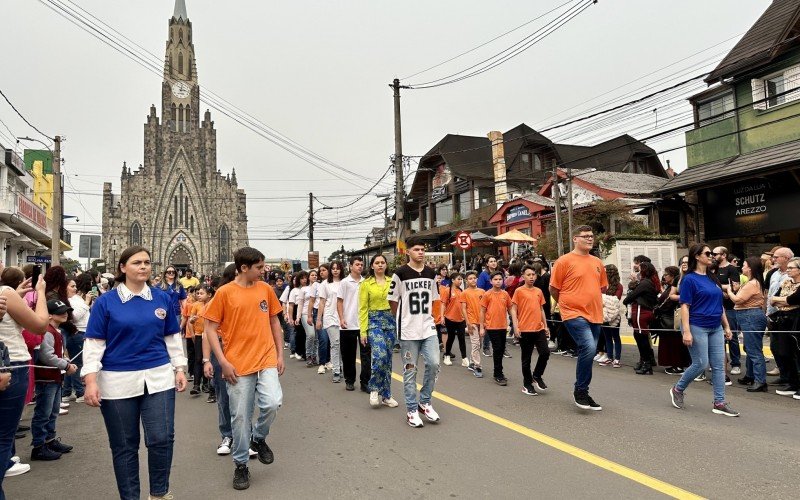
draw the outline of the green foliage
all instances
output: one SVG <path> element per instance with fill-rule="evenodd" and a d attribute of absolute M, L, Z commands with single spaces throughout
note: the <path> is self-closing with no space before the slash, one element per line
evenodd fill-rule
<path fill-rule="evenodd" d="M 80 262 L 77 260 L 69 258 L 61 258 L 60 261 L 61 266 L 63 267 L 68 275 L 75 274 L 76 271 L 81 268 Z"/>

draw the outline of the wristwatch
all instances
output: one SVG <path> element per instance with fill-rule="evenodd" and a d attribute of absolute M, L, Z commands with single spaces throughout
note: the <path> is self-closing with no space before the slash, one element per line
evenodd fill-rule
<path fill-rule="evenodd" d="M 210 359 L 206 358 L 203 358 L 202 361 L 204 363 L 210 362 Z"/>

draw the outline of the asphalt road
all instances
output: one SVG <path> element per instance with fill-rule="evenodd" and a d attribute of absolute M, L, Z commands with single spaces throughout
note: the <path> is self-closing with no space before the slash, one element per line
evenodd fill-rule
<path fill-rule="evenodd" d="M 686 394 L 687 410 L 672 409 L 667 391 L 676 378 L 660 372 L 653 376 L 636 376 L 630 368 L 595 367 L 591 394 L 604 407 L 602 412 L 583 412 L 573 405 L 574 359 L 553 356 L 544 377 L 551 389 L 545 394 L 533 397 L 522 395 L 519 349 L 511 348 L 513 358 L 504 360 L 509 387 L 498 387 L 488 375 L 478 381 L 462 366 L 442 366 L 434 404 L 443 421 L 417 429 L 406 426 L 401 381 L 393 381 L 393 392 L 401 407 L 371 409 L 365 393 L 350 391 L 292 359 L 282 380 L 285 401 L 268 439 L 276 460 L 269 466 L 251 460 L 251 489 L 237 493 L 231 486 L 233 467 L 230 457 L 217 457 L 216 407 L 186 393 L 178 396 L 176 438 L 171 487 L 177 499 L 255 498 L 515 498 L 526 495 L 542 498 L 662 498 L 666 496 L 721 498 L 797 498 L 800 440 L 798 429 L 800 401 L 765 393 L 749 394 L 740 387 L 728 387 L 728 399 L 742 417 L 732 418 L 711 414 L 711 385 L 693 382 Z M 106 433 L 99 410 L 72 403 L 71 413 L 58 419 L 59 436 L 76 450 L 52 463 L 33 462 L 33 471 L 4 481 L 8 499 L 109 499 L 117 497 Z M 30 437 L 17 441 L 19 454 L 28 462 Z M 142 444 L 142 484 L 146 499 L 146 453 Z M 623 362 L 634 360 L 634 349 L 625 345 Z M 30 420 L 33 407 L 25 409 L 24 424 Z M 492 364 L 484 357 L 484 370 Z"/>

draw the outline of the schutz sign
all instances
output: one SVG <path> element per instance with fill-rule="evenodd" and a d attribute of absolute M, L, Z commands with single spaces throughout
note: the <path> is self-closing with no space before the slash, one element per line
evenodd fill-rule
<path fill-rule="evenodd" d="M 509 223 L 527 219 L 531 217 L 529 208 L 524 205 L 517 205 L 508 209 L 506 213 L 506 222 Z"/>
<path fill-rule="evenodd" d="M 800 187 L 794 177 L 785 173 L 748 180 L 700 191 L 700 196 L 703 204 L 706 236 L 709 240 L 757 235 L 796 228 L 797 224 L 795 215 L 800 197 Z"/>

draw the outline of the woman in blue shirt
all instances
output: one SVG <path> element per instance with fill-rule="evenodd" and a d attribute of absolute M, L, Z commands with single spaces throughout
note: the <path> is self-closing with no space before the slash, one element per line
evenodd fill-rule
<path fill-rule="evenodd" d="M 162 291 L 166 292 L 170 299 L 174 313 L 180 322 L 181 313 L 181 309 L 183 302 L 188 297 L 185 289 L 177 278 L 177 273 L 176 268 L 172 266 L 168 266 L 164 271 L 161 281 L 160 287 Z"/>
<path fill-rule="evenodd" d="M 150 498 L 169 498 L 169 478 L 173 455 L 175 391 L 184 391 L 187 383 L 184 372 L 187 360 L 183 352 L 179 326 L 169 295 L 159 289 L 149 286 L 151 264 L 149 251 L 141 247 L 130 247 L 121 254 L 118 266 L 117 287 L 96 300 L 86 329 L 83 356 L 84 365 L 81 373 L 85 381 L 85 401 L 89 406 L 100 407 L 108 433 L 119 494 L 122 500 L 140 499 L 139 462 L 140 423 L 144 430 L 148 454 Z"/>
<path fill-rule="evenodd" d="M 713 261 L 713 254 L 706 244 L 695 244 L 689 250 L 688 271 L 680 282 L 680 300 L 682 311 L 682 324 L 683 342 L 688 348 L 693 362 L 685 371 L 677 384 L 670 389 L 672 405 L 679 409 L 684 409 L 684 391 L 695 378 L 704 373 L 710 363 L 712 371 L 712 382 L 714 397 L 712 413 L 735 417 L 740 415 L 725 402 L 725 341 L 733 336 L 723 308 L 723 292 L 718 282 L 708 269 Z"/>

